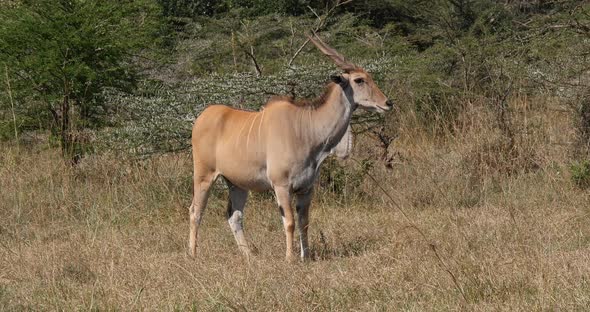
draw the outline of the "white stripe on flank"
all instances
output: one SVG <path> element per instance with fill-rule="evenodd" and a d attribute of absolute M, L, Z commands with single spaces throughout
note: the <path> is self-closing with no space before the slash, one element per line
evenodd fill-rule
<path fill-rule="evenodd" d="M 240 138 L 241 140 L 242 134 L 244 129 L 247 124 L 247 122 L 244 122 L 242 125 L 242 126 L 236 137 L 234 149 L 239 150 L 238 147 L 238 143 L 240 143 Z M 251 118 L 250 116 L 248 120 Z"/>
<path fill-rule="evenodd" d="M 259 115 L 260 114 L 256 113 L 254 119 L 253 119 L 248 133 L 246 147 L 246 151 L 249 151 L 249 145 L 250 135 L 255 122 Z"/>
<path fill-rule="evenodd" d="M 265 112 L 266 111 L 262 110 L 261 118 L 258 129 L 258 137 L 260 142 L 261 134 L 261 130 L 262 124 L 264 120 L 264 114 Z"/>

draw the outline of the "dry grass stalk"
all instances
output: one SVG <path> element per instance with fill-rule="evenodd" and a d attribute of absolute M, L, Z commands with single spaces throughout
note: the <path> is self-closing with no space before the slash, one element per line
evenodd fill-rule
<path fill-rule="evenodd" d="M 55 161 L 60 151 L 39 147 L 18 150 L 5 144 L 0 146 L 0 304 L 6 310 L 77 310 L 86 309 L 115 310 L 395 310 L 418 311 L 463 310 L 478 311 L 585 310 L 590 304 L 590 227 L 588 205 L 590 193 L 574 186 L 568 173 L 569 151 L 563 146 L 574 139 L 573 116 L 554 109 L 554 100 L 512 98 L 509 103 L 520 156 L 534 150 L 533 158 L 522 157 L 527 164 L 532 158 L 538 167 L 504 174 L 500 169 L 513 163 L 471 162 L 473 152 L 493 156 L 493 151 L 481 148 L 495 139 L 490 113 L 477 106 L 458 119 L 465 125 L 452 136 L 436 139 L 413 130 L 411 118 L 400 117 L 398 138 L 390 145 L 394 158 L 391 170 L 376 162 L 369 172 L 412 218 L 410 224 L 400 211 L 387 206 L 387 197 L 366 177 L 342 199 L 321 191 L 312 206 L 313 222 L 309 231 L 314 261 L 284 266 L 282 226 L 273 198 L 263 193 L 252 196 L 245 221 L 249 238 L 259 252 L 254 261 L 246 263 L 236 249 L 224 216 L 225 190 L 219 187 L 212 197 L 203 232 L 200 257 L 192 259 L 186 255 L 186 207 L 191 195 L 190 156 L 181 153 L 136 162 L 108 154 L 84 158 L 76 169 Z M 377 142 L 360 137 L 355 148 L 356 158 L 381 154 Z M 424 232 L 440 252 L 446 272 L 439 270 L 441 263 L 411 223 Z M 456 294 L 458 283 L 466 299 Z M 455 274 L 456 284 L 448 275 Z"/>

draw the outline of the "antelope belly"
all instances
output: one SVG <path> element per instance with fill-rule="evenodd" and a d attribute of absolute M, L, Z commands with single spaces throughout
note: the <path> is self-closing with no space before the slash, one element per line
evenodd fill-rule
<path fill-rule="evenodd" d="M 228 170 L 225 172 L 219 172 L 223 176 L 233 184 L 243 189 L 255 191 L 263 191 L 270 190 L 272 187 L 270 182 L 267 177 L 266 170 L 265 168 L 253 168 L 249 170 L 246 168 L 242 168 L 238 174 L 238 170 Z"/>

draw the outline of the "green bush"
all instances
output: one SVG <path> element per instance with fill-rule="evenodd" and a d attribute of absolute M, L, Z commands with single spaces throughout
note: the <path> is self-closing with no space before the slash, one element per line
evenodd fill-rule
<path fill-rule="evenodd" d="M 575 163 L 570 166 L 570 170 L 572 178 L 573 183 L 582 189 L 586 189 L 590 187 L 590 161 L 587 160 Z"/>

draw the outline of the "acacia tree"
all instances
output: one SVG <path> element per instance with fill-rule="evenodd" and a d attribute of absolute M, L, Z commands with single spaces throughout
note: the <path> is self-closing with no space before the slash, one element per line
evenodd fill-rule
<path fill-rule="evenodd" d="M 138 71 L 133 60 L 144 47 L 154 44 L 155 34 L 161 25 L 159 6 L 152 0 L 133 0 L 127 1 L 105 0 L 98 1 L 70 0 L 25 0 L 8 3 L 0 3 L 0 61 L 5 79 L 9 79 L 15 95 L 22 127 L 48 128 L 59 138 L 64 155 L 69 159 L 77 158 L 75 130 L 104 125 L 104 118 L 109 109 L 101 96 L 105 87 L 128 91 L 134 86 Z"/>

